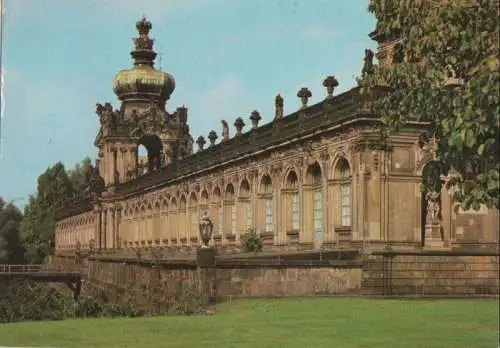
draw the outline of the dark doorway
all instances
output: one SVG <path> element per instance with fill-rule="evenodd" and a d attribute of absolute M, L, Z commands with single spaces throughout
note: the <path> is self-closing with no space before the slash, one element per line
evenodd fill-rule
<path fill-rule="evenodd" d="M 162 143 L 159 137 L 155 135 L 146 135 L 141 138 L 138 142 L 138 150 L 137 157 L 139 161 L 139 156 L 147 156 L 146 166 L 148 172 L 159 169 L 161 165 L 162 147 Z M 146 150 L 146 154 L 143 153 L 144 149 Z M 142 144 L 143 150 L 140 150 Z"/>

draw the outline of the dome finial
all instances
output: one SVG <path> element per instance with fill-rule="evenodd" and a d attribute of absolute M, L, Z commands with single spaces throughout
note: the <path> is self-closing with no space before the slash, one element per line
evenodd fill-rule
<path fill-rule="evenodd" d="M 149 32 L 152 28 L 152 24 L 143 15 L 143 18 L 136 22 L 136 27 L 140 36 L 133 38 L 135 46 L 135 50 L 130 53 L 134 59 L 134 65 L 146 65 L 153 66 L 156 54 L 153 50 L 153 42 L 155 41 L 148 36 Z"/>
<path fill-rule="evenodd" d="M 118 72 L 113 80 L 113 90 L 120 100 L 124 102 L 130 100 L 141 101 L 147 104 L 153 99 L 158 105 L 163 105 L 169 98 L 175 87 L 175 81 L 172 75 L 159 71 L 154 68 L 154 61 L 157 55 L 153 50 L 153 40 L 148 35 L 152 27 L 151 23 L 144 16 L 135 23 L 139 35 L 133 38 L 135 47 L 131 54 L 134 61 L 134 67 Z"/>
<path fill-rule="evenodd" d="M 138 31 L 141 36 L 148 36 L 149 31 L 152 29 L 152 25 L 150 21 L 147 20 L 144 14 L 143 15 L 142 19 L 136 22 L 136 27 Z"/>

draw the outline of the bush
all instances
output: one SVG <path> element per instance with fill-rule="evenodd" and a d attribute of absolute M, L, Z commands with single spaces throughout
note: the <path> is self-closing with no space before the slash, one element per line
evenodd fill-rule
<path fill-rule="evenodd" d="M 180 285 L 175 293 L 167 303 L 166 310 L 167 313 L 177 315 L 193 315 L 200 314 L 201 312 L 202 305 L 200 297 L 196 293 L 194 288 L 190 286 Z"/>
<path fill-rule="evenodd" d="M 49 284 L 29 281 L 11 281 L 0 285 L 0 323 L 24 321 L 59 320 L 68 318 L 113 317 L 138 317 L 148 315 L 172 314 L 177 315 L 195 315 L 201 313 L 201 300 L 194 288 L 190 286 L 180 285 L 174 293 L 166 299 L 162 298 L 160 294 L 153 295 L 148 308 L 140 305 L 133 295 L 133 291 L 125 291 L 114 301 L 107 297 L 104 291 L 94 297 L 90 296 L 82 297 L 75 302 L 70 294 L 59 291 Z"/>
<path fill-rule="evenodd" d="M 10 322 L 34 320 L 60 320 L 65 318 L 73 312 L 73 302 L 70 296 L 66 296 L 46 284 L 27 281 L 19 281 L 15 280 L 0 285 L 0 322 Z"/>
<path fill-rule="evenodd" d="M 257 252 L 261 250 L 262 250 L 262 243 L 260 238 L 257 234 L 253 229 L 249 229 L 247 233 L 243 234 L 240 239 L 244 250 L 247 252 Z"/>

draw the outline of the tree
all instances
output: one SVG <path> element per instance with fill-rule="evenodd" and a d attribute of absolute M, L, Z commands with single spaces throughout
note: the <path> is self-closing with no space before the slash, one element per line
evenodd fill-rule
<path fill-rule="evenodd" d="M 18 263 L 23 261 L 23 250 L 20 238 L 20 224 L 23 217 L 22 213 L 11 203 L 7 204 L 0 196 L 0 263 Z"/>
<path fill-rule="evenodd" d="M 401 38 L 402 43 L 395 52 L 392 66 L 376 67 L 374 74 L 367 74 L 360 80 L 364 91 L 380 85 L 388 87 L 383 96 L 374 101 L 374 112 L 393 130 L 398 130 L 411 120 L 429 123 L 429 138 L 434 139 L 435 159 L 430 163 L 431 169 L 424 173 L 424 183 L 437 189 L 441 188 L 443 176 L 448 178 L 447 185 L 454 190 L 453 200 L 465 209 L 479 209 L 481 204 L 499 209 L 499 144 L 500 113 L 499 66 L 499 2 L 494 0 L 371 0 L 369 9 L 378 19 L 377 32 L 389 39 Z"/>
<path fill-rule="evenodd" d="M 74 195 L 74 191 L 73 186 L 63 164 L 59 162 L 48 168 L 44 173 L 39 176 L 36 195 L 30 197 L 29 201 L 25 208 L 25 217 L 22 222 L 21 229 L 22 242 L 26 251 L 25 256 L 27 261 L 31 263 L 39 263 L 43 261 L 46 256 L 51 254 L 54 248 L 55 224 L 54 216 L 56 207 L 63 200 Z"/>
<path fill-rule="evenodd" d="M 89 182 L 90 174 L 90 166 L 92 163 L 90 157 L 86 157 L 79 163 L 77 163 L 73 169 L 69 170 L 69 178 L 72 183 L 75 194 L 80 194 L 84 192 L 88 186 Z"/>

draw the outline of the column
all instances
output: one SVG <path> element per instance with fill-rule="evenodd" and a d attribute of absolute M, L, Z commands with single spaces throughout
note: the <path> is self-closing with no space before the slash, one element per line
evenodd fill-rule
<path fill-rule="evenodd" d="M 115 207 L 110 207 L 109 212 L 109 222 L 110 226 L 108 236 L 109 236 L 107 241 L 108 243 L 108 247 L 114 249 L 115 247 L 116 224 L 116 219 L 115 221 L 116 216 L 116 212 Z"/>
<path fill-rule="evenodd" d="M 127 148 L 123 145 L 121 145 L 119 149 L 120 153 L 120 164 L 119 168 L 120 174 L 120 178 L 121 182 L 125 182 L 127 179 L 127 165 L 126 160 Z"/>
<path fill-rule="evenodd" d="M 120 232 L 121 214 L 121 209 L 118 205 L 115 209 L 115 220 L 114 218 L 115 224 L 115 234 L 113 240 L 114 245 L 113 246 L 114 249 L 121 249 L 122 245 L 122 240 Z"/>
<path fill-rule="evenodd" d="M 106 249 L 107 243 L 107 233 L 108 229 L 107 218 L 108 211 L 106 207 L 105 209 L 102 210 L 101 215 L 101 239 L 100 246 L 101 244 L 101 249 Z"/>
<path fill-rule="evenodd" d="M 329 168 L 327 161 L 323 160 L 321 166 L 322 164 L 322 176 L 321 187 L 322 195 L 323 205 L 322 209 L 323 221 L 323 237 L 322 244 L 327 243 L 333 241 L 334 237 L 333 228 L 331 228 L 332 221 L 328 213 L 330 209 L 334 209 L 331 200 L 329 200 L 328 184 Z"/>
<path fill-rule="evenodd" d="M 358 183 L 357 188 L 358 186 L 358 195 L 356 198 L 357 211 L 358 215 L 357 221 L 358 225 L 358 230 L 364 240 L 369 240 L 370 238 L 369 232 L 365 225 L 365 209 L 367 201 L 366 192 L 366 183 L 364 171 L 365 169 L 365 164 L 359 162 L 359 170 L 357 171 Z M 360 155 L 358 152 L 358 159 Z"/>

